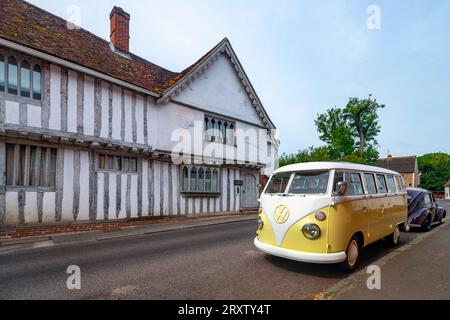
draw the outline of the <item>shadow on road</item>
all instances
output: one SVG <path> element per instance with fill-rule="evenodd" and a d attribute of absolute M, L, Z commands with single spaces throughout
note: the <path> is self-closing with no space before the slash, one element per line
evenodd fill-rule
<path fill-rule="evenodd" d="M 328 265 L 304 263 L 268 255 L 265 255 L 265 259 L 277 267 L 284 269 L 291 272 L 300 273 L 323 278 L 342 279 L 347 277 L 348 275 L 339 268 L 339 265 L 334 264 Z M 401 234 L 401 242 L 399 246 L 394 248 L 390 247 L 384 240 L 381 240 L 369 245 L 362 250 L 361 255 L 360 266 L 356 272 L 367 267 L 388 254 L 413 240 L 422 231 L 414 231 Z"/>

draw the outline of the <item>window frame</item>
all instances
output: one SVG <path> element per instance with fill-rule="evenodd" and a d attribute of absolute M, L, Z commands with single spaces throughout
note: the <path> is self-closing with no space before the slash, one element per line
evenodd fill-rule
<path fill-rule="evenodd" d="M 363 173 L 364 181 L 364 185 L 366 192 L 367 195 L 371 196 L 375 196 L 380 194 L 377 186 L 376 178 L 376 174 L 371 172 L 365 172 Z M 367 176 L 371 176 L 373 180 L 375 188 L 375 193 L 370 193 L 369 188 L 369 186 L 367 182 Z"/>
<path fill-rule="evenodd" d="M 180 183 L 181 188 L 180 193 L 187 195 L 202 195 L 209 196 L 207 195 L 215 196 L 221 194 L 221 172 L 220 168 L 200 165 L 192 165 L 190 166 L 186 165 L 181 167 L 180 173 L 181 185 Z M 203 179 L 202 183 L 203 187 L 200 191 L 199 188 L 200 170 L 203 170 Z M 213 176 L 215 172 L 216 174 L 217 180 L 214 187 L 213 184 Z M 196 173 L 194 182 L 192 175 L 194 169 Z M 209 189 L 206 187 L 209 182 Z M 193 189 L 193 183 L 195 183 L 195 187 Z M 187 171 L 187 178 L 185 175 Z"/>
<path fill-rule="evenodd" d="M 389 194 L 387 186 L 387 183 L 385 174 L 376 173 L 375 175 L 377 188 L 378 192 L 378 194 L 383 194 L 381 195 L 388 194 Z M 380 192 L 380 186 L 381 180 L 380 182 L 379 177 L 382 177 L 384 182 L 384 192 Z"/>
<path fill-rule="evenodd" d="M 204 114 L 204 118 L 203 133 L 204 142 L 209 143 L 217 143 L 232 146 L 236 146 L 236 122 L 226 118 L 219 116 L 211 114 Z"/>
<path fill-rule="evenodd" d="M 4 80 L 4 88 L 0 88 L 0 96 L 7 100 L 18 102 L 23 102 L 37 106 L 42 106 L 44 81 L 43 80 L 43 72 L 42 61 L 34 57 L 11 50 L 4 49 L 0 49 L 0 55 L 3 56 L 3 62 L 4 70 L 3 74 Z M 9 93 L 10 87 L 9 80 L 10 76 L 9 71 L 9 58 L 14 58 L 16 62 L 17 74 L 17 93 Z M 24 62 L 29 66 L 29 78 L 27 74 L 29 87 L 27 91 L 29 90 L 29 96 L 22 95 L 22 71 Z M 39 72 L 39 92 L 35 92 L 35 72 Z M 37 66 L 38 70 L 34 71 Z"/>
<path fill-rule="evenodd" d="M 6 174 L 5 185 L 7 191 L 17 191 L 21 190 L 32 191 L 40 191 L 53 192 L 56 190 L 58 169 L 57 167 L 58 155 L 58 148 L 39 145 L 18 143 L 5 143 L 6 160 L 5 167 Z M 12 149 L 13 166 L 9 168 L 9 159 L 8 152 Z M 10 175 L 12 175 L 12 182 L 10 182 Z M 45 162 L 43 167 L 41 162 Z"/>
<path fill-rule="evenodd" d="M 117 155 L 109 153 L 97 153 L 96 160 L 96 170 L 99 172 L 105 172 L 121 174 L 133 174 L 135 175 L 139 173 L 138 157 L 133 157 L 121 155 Z M 119 163 L 115 161 L 120 159 L 121 168 L 120 170 L 115 167 Z M 131 170 L 131 165 L 134 160 L 135 162 L 135 170 Z M 128 170 L 125 164 L 128 158 Z M 103 163 L 103 165 L 100 164 Z"/>

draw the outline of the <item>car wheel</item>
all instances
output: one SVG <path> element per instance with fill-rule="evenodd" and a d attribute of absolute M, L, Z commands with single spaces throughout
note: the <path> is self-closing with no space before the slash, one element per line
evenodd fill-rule
<path fill-rule="evenodd" d="M 432 221 L 431 216 L 428 216 L 423 226 L 423 230 L 427 232 L 431 231 L 432 227 Z"/>
<path fill-rule="evenodd" d="M 393 233 L 386 238 L 387 241 L 389 245 L 393 247 L 397 246 L 400 242 L 400 231 L 399 226 L 396 226 L 396 227 Z"/>
<path fill-rule="evenodd" d="M 346 260 L 341 263 L 341 267 L 344 272 L 351 272 L 355 270 L 358 266 L 360 257 L 361 246 L 359 238 L 357 236 L 353 236 L 347 248 L 346 254 L 347 256 Z"/>

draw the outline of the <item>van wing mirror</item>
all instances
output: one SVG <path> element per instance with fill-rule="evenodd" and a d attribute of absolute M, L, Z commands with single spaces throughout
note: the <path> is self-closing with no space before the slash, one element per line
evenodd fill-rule
<path fill-rule="evenodd" d="M 336 189 L 334 193 L 335 196 L 343 196 L 347 193 L 349 186 L 348 182 L 338 182 L 336 186 Z"/>

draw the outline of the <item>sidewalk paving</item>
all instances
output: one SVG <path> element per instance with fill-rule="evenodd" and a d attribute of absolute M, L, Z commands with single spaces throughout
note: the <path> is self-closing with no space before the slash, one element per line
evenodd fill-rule
<path fill-rule="evenodd" d="M 211 216 L 197 217 L 183 221 L 166 221 L 154 222 L 147 224 L 122 226 L 121 229 L 88 231 L 67 233 L 60 233 L 41 236 L 29 237 L 17 239 L 6 239 L 0 240 L 0 255 L 16 251 L 46 247 L 63 244 L 92 241 L 103 241 L 156 233 L 165 232 L 209 226 L 214 225 L 234 223 L 255 220 L 255 231 L 257 214 L 235 214 L 231 216 Z"/>
<path fill-rule="evenodd" d="M 417 241 L 418 243 L 414 244 L 399 254 L 388 259 L 385 263 L 380 265 L 381 271 L 381 290 L 368 290 L 366 282 L 370 275 L 360 277 L 350 285 L 336 293 L 336 299 L 345 300 L 397 300 L 401 299 L 410 300 L 438 300 L 450 300 L 450 222 L 448 219 L 444 225 L 438 227 L 432 231 L 430 235 L 423 234 L 424 238 Z"/>

